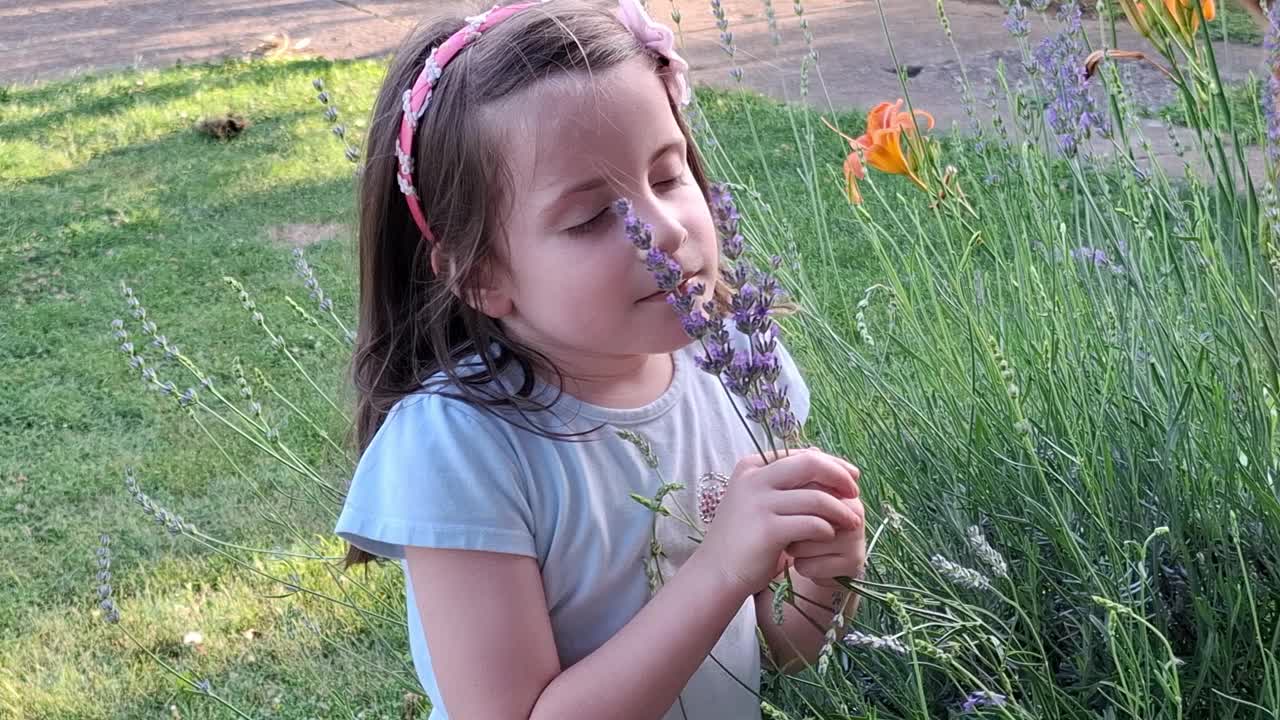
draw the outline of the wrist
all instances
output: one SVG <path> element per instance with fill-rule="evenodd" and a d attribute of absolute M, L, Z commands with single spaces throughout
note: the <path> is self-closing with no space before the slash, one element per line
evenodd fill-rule
<path fill-rule="evenodd" d="M 704 545 L 700 545 L 681 569 L 679 573 L 687 573 L 699 583 L 701 591 L 712 597 L 739 605 L 754 594 L 753 589 L 741 578 L 728 571 L 706 550 Z"/>

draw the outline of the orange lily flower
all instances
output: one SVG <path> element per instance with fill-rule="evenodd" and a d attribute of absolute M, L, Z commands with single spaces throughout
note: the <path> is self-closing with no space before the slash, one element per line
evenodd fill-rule
<path fill-rule="evenodd" d="M 917 145 L 916 124 L 911 113 L 902 111 L 903 99 L 893 103 L 883 102 L 874 107 L 868 115 L 865 134 L 853 138 L 841 132 L 824 119 L 824 123 L 848 142 L 852 150 L 844 164 L 848 198 L 852 204 L 860 204 L 862 199 L 856 182 L 865 178 L 863 162 L 882 172 L 906 176 L 920 188 L 929 191 L 928 185 L 918 176 L 920 148 L 912 152 L 913 145 Z M 917 109 L 914 113 L 924 121 L 923 130 L 930 130 L 935 126 L 931 114 Z M 906 134 L 906 149 L 902 142 Z"/>
<path fill-rule="evenodd" d="M 1167 22 L 1188 42 L 1192 41 L 1199 26 L 1201 14 L 1207 23 L 1216 17 L 1216 9 L 1214 0 L 1199 0 L 1200 13 L 1197 13 L 1193 3 L 1198 0 L 1128 0 L 1121 2 L 1122 8 L 1133 26 L 1145 37 L 1150 37 L 1152 30 L 1160 24 L 1156 13 L 1163 15 Z"/>

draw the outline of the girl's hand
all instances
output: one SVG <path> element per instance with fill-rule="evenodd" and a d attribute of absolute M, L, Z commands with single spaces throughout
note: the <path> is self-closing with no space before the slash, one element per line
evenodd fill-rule
<path fill-rule="evenodd" d="M 804 541 L 787 546 L 786 553 L 792 560 L 791 565 L 797 574 L 807 578 L 820 587 L 839 588 L 843 587 L 833 578 L 842 577 L 858 578 L 862 576 L 866 560 L 866 541 L 864 527 L 865 510 L 860 499 L 843 500 L 858 517 L 857 529 L 840 530 L 830 542 Z"/>
<path fill-rule="evenodd" d="M 779 559 L 786 547 L 814 548 L 827 547 L 838 539 L 841 531 L 861 531 L 862 518 L 850 502 L 857 499 L 856 468 L 815 448 L 790 451 L 790 455 L 775 454 L 771 463 L 766 466 L 757 454 L 739 460 L 715 514 L 715 518 L 697 552 L 719 570 L 725 582 L 744 598 L 763 589 L 778 572 Z"/>
<path fill-rule="evenodd" d="M 786 556 L 792 559 L 791 565 L 797 574 L 807 578 L 820 587 L 838 588 L 842 587 L 833 579 L 842 576 L 854 578 L 861 577 L 865 567 L 866 555 L 865 520 L 865 510 L 860 497 L 856 497 L 841 500 L 855 514 L 857 522 L 854 527 L 840 530 L 831 541 L 804 541 L 790 545 L 786 549 Z M 851 475 L 856 485 L 861 473 L 857 467 L 840 458 L 835 458 Z"/>

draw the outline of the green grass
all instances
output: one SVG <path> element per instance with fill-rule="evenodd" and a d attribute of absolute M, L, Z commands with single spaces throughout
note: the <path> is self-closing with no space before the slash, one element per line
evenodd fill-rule
<path fill-rule="evenodd" d="M 263 596 L 280 589 L 148 523 L 123 490 L 123 468 L 137 465 L 141 482 L 156 498 L 220 539 L 251 545 L 283 540 L 256 512 L 255 498 L 194 424 L 135 378 L 111 337 L 110 320 L 129 316 L 117 284 L 130 282 L 164 332 L 232 388 L 229 347 L 247 364 L 277 374 L 283 367 L 220 278 L 230 274 L 249 284 L 269 318 L 287 320 L 286 292 L 305 302 L 307 293 L 291 275 L 289 249 L 269 239 L 271 229 L 287 223 L 342 224 L 337 238 L 307 249 L 327 291 L 349 302 L 352 292 L 352 174 L 314 99 L 310 78 L 322 75 L 345 102 L 346 120 L 358 133 L 383 67 L 379 62 L 294 62 L 286 64 L 238 63 L 108 75 L 9 90 L 0 109 L 0 294 L 8 311 L 0 315 L 0 408 L 0 444 L 15 451 L 0 455 L 0 572 L 8 587 L 0 603 L 0 716 L 40 718 L 155 717 L 173 702 L 186 717 L 218 716 L 209 702 L 192 702 L 111 629 L 95 621 L 93 550 L 100 532 L 113 534 L 115 590 L 127 627 L 156 652 L 263 714 L 281 697 L 280 717 L 335 716 L 341 706 L 325 687 L 356 709 L 398 705 L 406 676 L 381 677 L 359 668 L 404 659 L 365 647 L 358 627 L 331 628 L 335 615 L 325 604 L 311 609 L 311 618 L 347 647 L 285 636 L 300 627 L 281 602 Z M 289 336 L 296 353 L 332 389 L 339 389 L 345 356 L 304 331 Z M 198 118 L 239 111 L 254 124 L 235 141 L 216 142 L 191 130 Z M 332 523 L 311 509 L 290 511 L 278 510 L 322 540 Z M 233 455 L 257 481 L 278 477 L 279 470 L 240 449 Z M 180 642 L 189 629 L 203 632 L 206 642 L 200 652 Z M 299 452 L 323 459 L 318 441 L 300 437 Z M 325 421 L 339 434 L 343 424 L 330 414 Z M 250 628 L 262 632 L 259 640 L 242 636 Z M 325 539 L 329 554 L 341 550 Z"/>
<path fill-rule="evenodd" d="M 1225 85 L 1224 90 L 1232 117 L 1232 125 L 1238 130 L 1242 141 L 1249 144 L 1260 144 L 1266 136 L 1265 118 L 1262 113 L 1262 100 L 1266 85 L 1251 75 L 1246 81 Z M 1148 114 L 1157 117 L 1168 123 L 1182 127 L 1192 127 L 1184 101 L 1176 100 Z M 1227 130 L 1226 120 L 1218 120 L 1214 129 L 1220 132 Z"/>
<path fill-rule="evenodd" d="M 1252 16 L 1232 0 L 1224 0 L 1219 7 L 1219 17 L 1210 27 L 1211 36 L 1216 40 L 1225 40 L 1237 43 L 1253 45 L 1262 45 L 1264 37 L 1264 33 Z"/>

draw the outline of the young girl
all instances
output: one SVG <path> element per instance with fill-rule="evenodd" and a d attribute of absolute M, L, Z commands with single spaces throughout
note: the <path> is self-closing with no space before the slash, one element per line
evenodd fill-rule
<path fill-rule="evenodd" d="M 671 30 L 654 23 L 635 0 L 612 10 L 581 0 L 547 0 L 503 7 L 472 19 L 440 21 L 410 39 L 393 60 L 373 114 L 361 191 L 359 340 L 354 362 L 361 457 L 336 531 L 351 544 L 348 563 L 379 557 L 400 559 L 406 576 L 410 644 L 416 669 L 434 707 L 431 720 L 759 718 L 760 629 L 775 664 L 794 669 L 814 660 L 832 619 L 833 577 L 860 575 L 865 547 L 855 466 L 813 448 L 790 451 L 764 464 L 718 379 L 694 365 L 695 348 L 626 235 L 612 203 L 624 197 L 653 229 L 653 241 L 684 267 L 685 287 L 726 294 L 707 177 L 679 108 L 690 99 L 685 64 L 674 51 Z M 713 521 L 692 529 L 678 520 L 697 505 L 695 486 L 728 478 Z M 770 583 L 789 563 L 798 600 L 779 625 L 772 620 Z M 799 422 L 808 414 L 808 392 L 789 355 L 779 347 L 782 377 Z M 653 498 L 664 482 L 685 485 L 664 500 L 672 515 L 656 514 L 631 497 Z"/>

